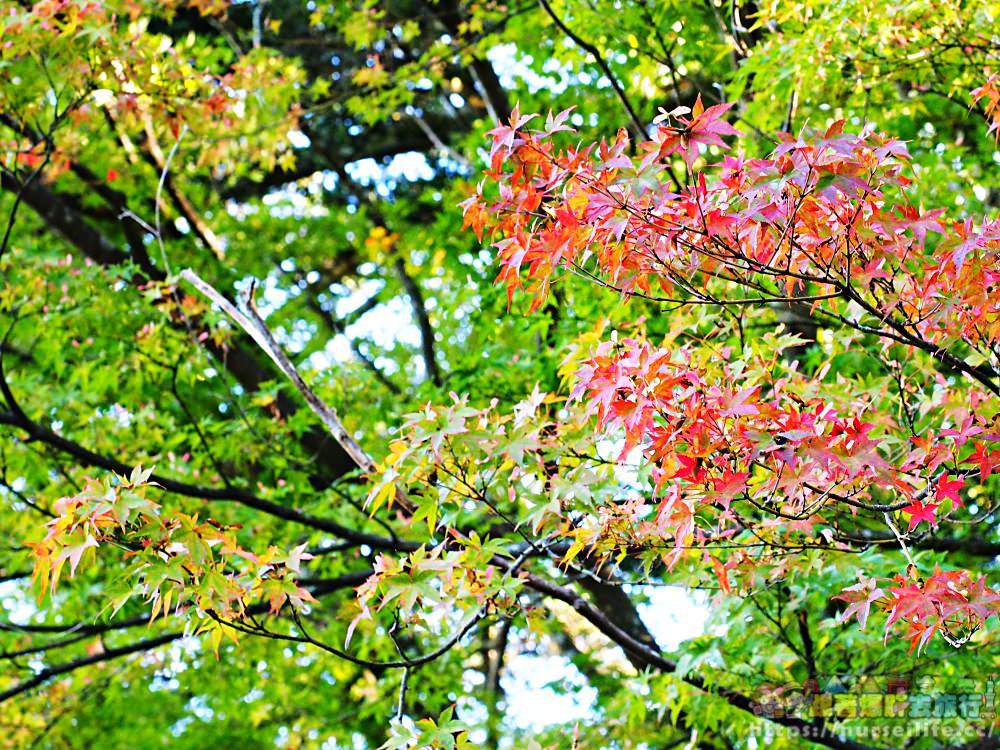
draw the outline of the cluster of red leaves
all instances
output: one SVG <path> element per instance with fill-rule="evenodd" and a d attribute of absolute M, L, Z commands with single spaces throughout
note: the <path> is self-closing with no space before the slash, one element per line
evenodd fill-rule
<path fill-rule="evenodd" d="M 494 129 L 489 178 L 498 186 L 499 200 L 487 201 L 481 192 L 464 203 L 465 221 L 481 235 L 487 227 L 502 237 L 496 242 L 501 268 L 498 280 L 506 285 L 510 297 L 522 286 L 533 297 L 532 308 L 542 303 L 557 268 L 591 276 L 624 294 L 716 302 L 705 290 L 711 280 L 728 280 L 767 298 L 780 299 L 811 285 L 815 302 L 839 295 L 884 320 L 898 338 L 944 347 L 958 340 L 988 346 L 1000 342 L 1000 296 L 990 292 L 1000 280 L 1000 220 L 945 222 L 942 210 L 924 211 L 888 200 L 910 181 L 902 175 L 908 153 L 903 143 L 868 130 L 847 135 L 840 120 L 821 133 L 781 134 L 781 142 L 766 160 L 728 156 L 684 185 L 671 180 L 671 156 L 679 154 L 691 165 L 697 145 L 722 143 L 720 136 L 736 132 L 719 119 L 726 105 L 718 105 L 676 125 L 660 125 L 651 141 L 637 145 L 638 157 L 629 156 L 629 136 L 622 130 L 613 141 L 558 150 L 551 135 L 565 129 L 566 112 L 550 117 L 540 132 L 523 129 L 531 117 L 515 112 L 510 125 Z M 929 231 L 944 235 L 931 249 L 926 239 Z"/>
<path fill-rule="evenodd" d="M 986 116 L 990 121 L 988 132 L 995 134 L 995 139 L 1000 141 L 1000 74 L 991 74 L 982 85 L 971 92 L 973 103 L 982 105 Z"/>
<path fill-rule="evenodd" d="M 751 304 L 791 300 L 812 302 L 814 313 L 846 326 L 947 359 L 947 348 L 959 342 L 990 360 L 1000 339 L 1000 221 L 946 221 L 943 210 L 924 211 L 905 202 L 907 152 L 903 143 L 867 128 L 858 134 L 844 133 L 842 120 L 821 132 L 785 134 L 767 159 L 722 156 L 716 165 L 694 169 L 707 147 L 726 148 L 723 137 L 740 135 L 721 119 L 729 104 L 704 109 L 699 101 L 688 120 L 678 111 L 663 115 L 653 138 L 632 148 L 624 130 L 614 140 L 559 148 L 552 135 L 565 130 L 568 111 L 547 118 L 541 130 L 524 128 L 534 118 L 515 111 L 509 124 L 494 128 L 488 179 L 498 197 L 486 199 L 485 183 L 464 205 L 466 225 L 493 235 L 509 300 L 521 288 L 540 306 L 558 270 L 578 274 L 623 294 L 679 304 Z M 747 378 L 745 353 L 716 352 L 710 367 L 683 348 L 665 350 L 635 339 L 602 343 L 577 372 L 572 397 L 583 400 L 609 435 L 625 435 L 621 459 L 638 447 L 651 467 L 656 511 L 650 520 L 640 499 L 609 510 L 588 542 L 597 547 L 600 533 L 632 526 L 632 543 L 673 537 L 674 549 L 665 561 L 676 564 L 683 549 L 708 541 L 697 521 L 712 518 L 714 538 L 748 526 L 734 507 L 738 500 L 796 531 L 808 530 L 826 510 L 902 512 L 909 520 L 907 533 L 939 523 L 939 507 L 963 508 L 960 491 L 975 465 L 985 479 L 1000 459 L 998 430 L 979 408 L 985 391 L 969 388 L 966 413 L 951 416 L 957 427 L 918 437 L 861 398 L 836 401 L 793 371 L 772 383 L 770 377 Z M 935 632 L 973 631 L 994 610 L 992 593 L 967 573 L 936 573 L 924 584 L 891 589 L 889 626 L 904 620 L 921 646 Z M 736 556 L 726 563 L 710 557 L 724 591 Z M 689 171 L 686 185 L 677 180 L 678 156 Z M 969 373 L 996 394 L 990 377 Z M 849 592 L 879 600 L 879 589 Z"/>
<path fill-rule="evenodd" d="M 933 574 L 925 580 L 909 580 L 898 574 L 883 591 L 877 579 L 864 579 L 835 598 L 849 603 L 842 616 L 845 621 L 855 615 L 863 629 L 866 624 L 872 605 L 888 613 L 885 635 L 887 639 L 894 624 L 900 621 L 907 626 L 911 652 L 915 649 L 919 653 L 937 631 L 956 647 L 965 642 L 992 616 L 1000 616 L 1000 594 L 986 585 L 984 577 L 975 578 L 967 571 L 944 571 L 936 567 Z"/>
<path fill-rule="evenodd" d="M 660 535 L 670 531 L 678 549 L 693 530 L 693 514 L 700 509 L 713 509 L 724 517 L 735 499 L 774 508 L 784 519 L 808 522 L 823 508 L 842 504 L 851 509 L 882 509 L 884 497 L 898 498 L 893 507 L 909 516 L 909 530 L 937 523 L 936 512 L 945 500 L 954 508 L 964 507 L 959 491 L 966 481 L 940 470 L 950 460 L 978 466 L 986 477 L 1000 456 L 979 441 L 973 454 L 959 458 L 959 453 L 972 436 L 999 441 L 985 415 L 969 412 L 961 429 L 943 431 L 933 439 L 913 440 L 912 449 L 890 462 L 885 457 L 894 455 L 873 432 L 876 424 L 863 420 L 864 401 L 852 405 L 851 416 L 841 416 L 828 400 L 818 395 L 807 398 L 797 395 L 808 388 L 804 378 L 788 377 L 769 384 L 766 394 L 757 383 L 740 389 L 733 386 L 739 375 L 727 360 L 729 350 L 716 351 L 718 370 L 697 366 L 689 350 L 653 348 L 648 342 L 628 339 L 602 342 L 577 371 L 571 398 L 581 399 L 596 416 L 599 428 L 624 437 L 621 459 L 638 446 L 651 465 L 655 490 L 661 497 L 655 522 Z M 883 415 L 872 415 L 890 429 L 897 426 Z"/>

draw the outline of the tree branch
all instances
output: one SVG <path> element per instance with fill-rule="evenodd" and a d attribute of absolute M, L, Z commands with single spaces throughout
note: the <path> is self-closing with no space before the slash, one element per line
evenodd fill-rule
<path fill-rule="evenodd" d="M 645 140 L 649 136 L 646 128 L 633 106 L 626 93 L 605 59 L 598 49 L 571 30 L 567 24 L 557 15 L 547 0 L 539 0 L 540 6 L 552 20 L 558 28 L 578 46 L 593 57 L 609 81 L 615 93 L 628 114 L 630 122 L 630 128 L 636 138 Z"/>
<path fill-rule="evenodd" d="M 143 120 L 146 137 L 146 148 L 142 151 L 148 162 L 160 173 L 162 183 L 179 211 L 204 246 L 208 248 L 218 260 L 222 261 L 225 257 L 225 248 L 221 240 L 208 225 L 183 193 L 179 190 L 168 169 L 169 164 L 159 144 L 151 119 L 147 116 Z"/>
<path fill-rule="evenodd" d="M 248 315 L 240 311 L 227 299 L 190 269 L 184 269 L 180 275 L 225 312 L 239 327 L 257 343 L 292 383 L 340 446 L 359 468 L 370 474 L 378 471 L 377 465 L 348 432 L 334 409 L 321 400 L 301 377 L 294 365 L 287 357 L 254 307 L 252 297 L 248 297 Z M 403 508 L 413 507 L 398 487 L 395 498 Z"/>
<path fill-rule="evenodd" d="M 32 677 L 0 693 L 0 704 L 40 685 L 55 677 L 95 664 L 150 650 L 169 643 L 184 636 L 184 631 L 174 631 L 117 648 L 110 649 L 61 664 L 45 668 Z M 74 633 L 73 636 L 58 643 L 58 647 L 69 645 L 90 636 L 133 627 L 150 621 L 146 615 L 117 623 L 102 624 L 75 627 L 64 630 L 54 630 L 55 626 L 18 626 L 0 622 L 0 629 L 19 632 L 53 632 Z M 371 575 L 372 569 L 344 574 L 332 579 L 316 579 L 311 582 L 311 593 L 316 597 L 359 585 Z M 271 605 L 263 602 L 247 609 L 248 614 L 257 614 L 267 611 Z M 46 648 L 27 649 L 21 653 L 36 653 Z M 47 648 L 55 648 L 57 644 L 52 644 Z M 309 579 L 302 579 L 303 584 Z"/>
<path fill-rule="evenodd" d="M 150 281 L 162 282 L 166 280 L 164 272 L 154 266 L 144 252 L 141 256 L 130 256 L 117 246 L 103 234 L 88 224 L 83 217 L 69 205 L 64 196 L 36 182 L 24 188 L 24 200 L 45 222 L 49 228 L 62 236 L 86 256 L 103 266 L 124 265 L 132 258 L 143 272 L 132 276 L 131 282 L 137 286 Z M 173 325 L 189 331 L 191 340 L 197 342 L 236 379 L 247 392 L 255 392 L 272 376 L 248 351 L 235 342 L 220 345 L 210 333 L 194 316 L 188 316 L 182 323 L 173 320 Z M 355 465 L 351 458 L 321 432 L 311 431 L 302 437 L 303 446 L 314 454 L 335 478 L 353 470 Z M 283 394 L 278 394 L 277 407 L 283 416 L 295 413 L 295 405 Z M 3 174 L 0 178 L 0 188 L 16 192 L 22 187 Z M 329 482 L 317 475 L 317 484 L 322 485 Z"/>
<path fill-rule="evenodd" d="M 442 378 L 436 360 L 433 328 L 428 315 L 424 298 L 419 286 L 406 269 L 405 261 L 398 256 L 394 263 L 394 267 L 409 298 L 421 333 L 422 351 L 423 358 L 429 379 L 439 388 L 442 384 Z"/>
<path fill-rule="evenodd" d="M 75 660 L 54 666 L 44 668 L 31 678 L 27 679 L 0 693 L 0 704 L 40 685 L 55 677 L 72 672 L 78 669 L 98 663 L 114 660 L 133 654 L 147 651 L 172 642 L 184 636 L 183 631 L 175 631 L 155 637 L 143 640 L 124 646 L 85 656 Z"/>
<path fill-rule="evenodd" d="M 236 487 L 209 487 L 194 485 L 154 473 L 150 479 L 167 491 L 180 495 L 210 501 L 231 501 L 293 523 L 329 533 L 339 538 L 359 544 L 364 544 L 376 549 L 416 549 L 417 544 L 357 531 L 343 526 L 333 521 L 308 515 L 260 497 Z M 113 458 L 101 455 L 82 446 L 23 416 L 13 412 L 0 412 L 0 424 L 7 424 L 24 430 L 32 440 L 37 440 L 73 457 L 85 465 L 93 466 L 122 475 L 128 475 L 132 470 L 133 466 Z M 0 376 L 0 385 L 6 382 Z"/>
<path fill-rule="evenodd" d="M 678 667 L 675 662 L 665 657 L 653 648 L 637 640 L 612 622 L 610 618 L 595 608 L 579 595 L 570 589 L 558 585 L 536 575 L 529 573 L 524 576 L 525 584 L 540 593 L 568 604 L 586 620 L 633 658 L 637 658 L 646 661 L 650 667 L 666 673 L 674 673 Z M 848 738 L 839 736 L 824 727 L 792 717 L 776 716 L 765 718 L 775 723 L 803 731 L 812 742 L 838 750 L 874 750 L 868 746 L 856 742 Z M 718 696 L 734 707 L 757 716 L 754 701 L 745 695 L 724 687 L 711 687 L 697 674 L 688 673 L 681 679 L 686 683 L 709 694 Z M 814 736 L 818 728 L 822 736 Z"/>

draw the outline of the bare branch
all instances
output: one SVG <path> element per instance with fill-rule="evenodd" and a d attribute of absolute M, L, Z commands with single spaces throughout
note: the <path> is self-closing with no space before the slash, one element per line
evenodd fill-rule
<path fill-rule="evenodd" d="M 637 113 L 623 88 L 607 62 L 596 46 L 588 42 L 574 32 L 569 27 L 555 12 L 547 0 L 539 0 L 540 5 L 557 27 L 577 45 L 593 57 L 609 81 L 615 93 L 623 105 L 630 119 L 630 128 L 637 138 L 645 139 L 649 136 L 646 127 Z"/>
<path fill-rule="evenodd" d="M 68 662 L 43 669 L 33 676 L 0 693 L 0 703 L 4 702 L 43 684 L 54 677 L 70 673 L 76 670 L 90 665 L 117 659 L 133 654 L 147 651 L 172 642 L 184 636 L 183 631 L 174 631 L 152 638 L 141 640 L 131 644 L 90 655 Z"/>
<path fill-rule="evenodd" d="M 179 275 L 222 309 L 243 331 L 253 339 L 291 382 L 337 442 L 358 467 L 367 473 L 375 473 L 379 469 L 373 459 L 366 453 L 345 428 L 335 410 L 322 401 L 301 377 L 294 365 L 283 351 L 252 304 L 252 299 L 248 299 L 248 315 L 239 310 L 224 296 L 190 269 L 186 269 Z M 396 499 L 405 509 L 413 506 L 397 486 Z"/>

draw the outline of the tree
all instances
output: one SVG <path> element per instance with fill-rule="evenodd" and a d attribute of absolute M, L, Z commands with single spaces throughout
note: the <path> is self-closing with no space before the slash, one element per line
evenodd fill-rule
<path fill-rule="evenodd" d="M 0 506 L 8 541 L 0 555 L 5 616 L 0 623 L 0 738 L 10 747 L 704 747 L 993 747 L 997 526 L 1000 230 L 992 179 L 1000 98 L 995 71 L 1000 6 L 922 1 L 876 13 L 861 2 L 756 4 L 346 2 L 0 2 L 3 234 L 0 240 Z M 576 697 L 575 715 L 516 711 L 526 674 L 552 679 L 539 700 Z M 698 636 L 666 642 L 669 603 L 708 618 Z"/>

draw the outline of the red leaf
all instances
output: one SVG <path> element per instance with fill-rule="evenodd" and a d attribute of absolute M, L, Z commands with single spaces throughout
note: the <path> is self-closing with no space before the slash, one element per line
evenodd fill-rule
<path fill-rule="evenodd" d="M 956 506 L 965 507 L 959 495 L 958 490 L 965 485 L 965 480 L 960 477 L 956 479 L 948 479 L 947 475 L 943 474 L 938 478 L 935 488 L 935 497 L 939 504 L 944 498 L 950 498 Z"/>
<path fill-rule="evenodd" d="M 911 516 L 909 522 L 908 531 L 912 531 L 919 525 L 921 521 L 926 521 L 933 526 L 936 525 L 936 511 L 940 504 L 934 503 L 923 504 L 918 500 L 914 500 L 912 504 L 902 509 L 902 512 Z"/>

